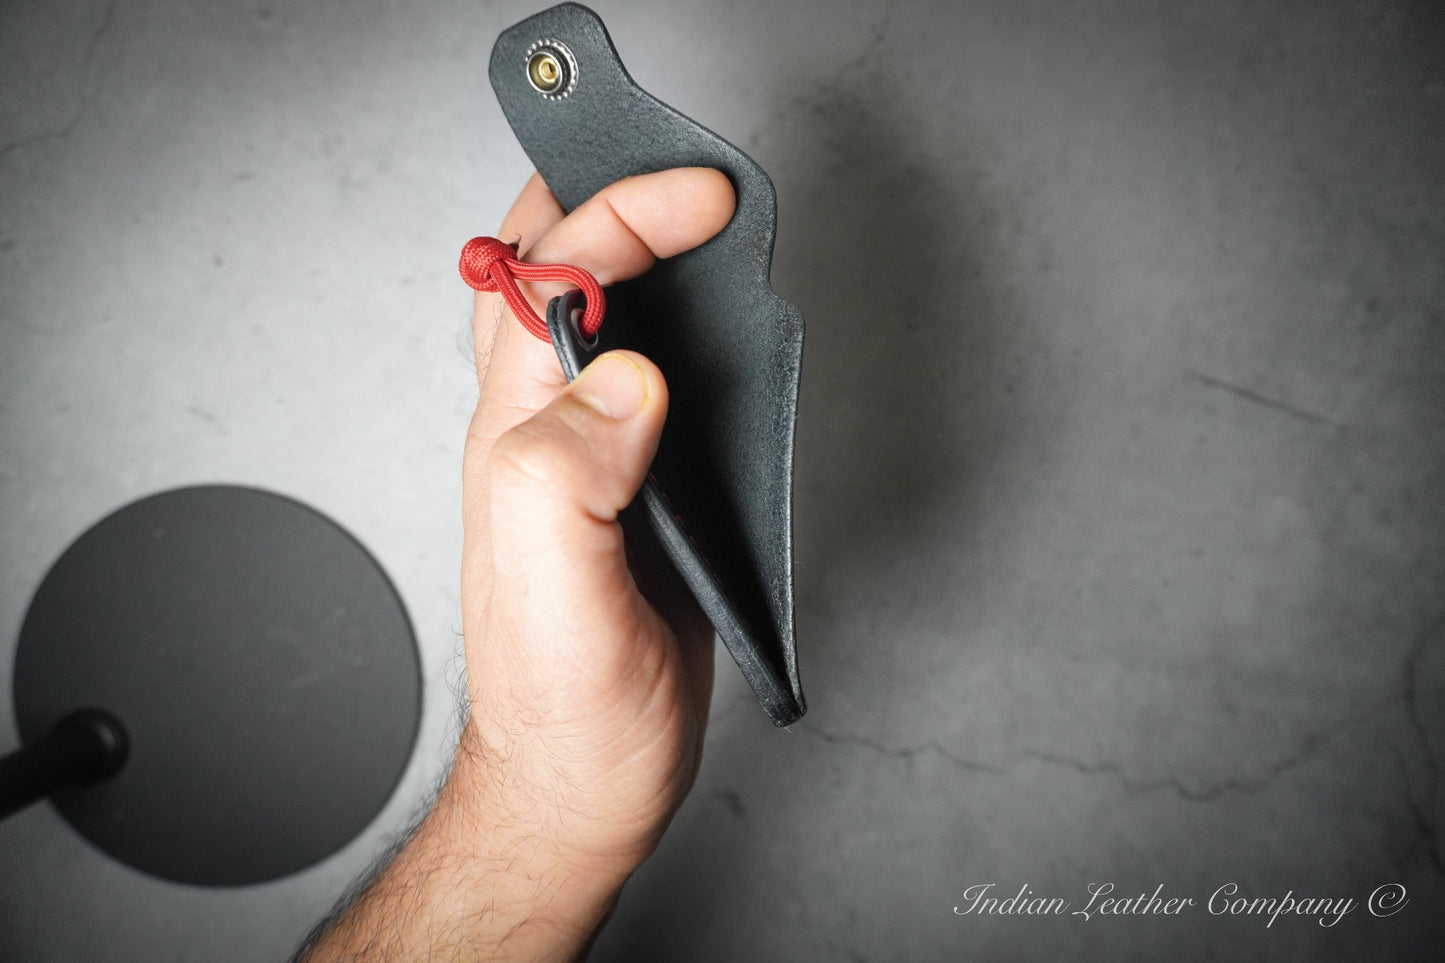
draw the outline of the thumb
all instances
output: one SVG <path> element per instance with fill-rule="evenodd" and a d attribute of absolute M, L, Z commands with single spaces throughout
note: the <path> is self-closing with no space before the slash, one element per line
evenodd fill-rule
<path fill-rule="evenodd" d="M 542 411 L 498 437 L 488 460 L 492 559 L 494 568 L 492 616 L 505 622 L 509 637 L 526 640 L 526 661 L 554 675 L 560 662 L 603 683 L 613 668 L 624 672 L 636 641 L 649 635 L 656 618 L 637 591 L 627 566 L 618 514 L 635 497 L 654 457 L 669 401 L 665 381 L 655 365 L 635 352 L 613 351 L 599 356 Z"/>

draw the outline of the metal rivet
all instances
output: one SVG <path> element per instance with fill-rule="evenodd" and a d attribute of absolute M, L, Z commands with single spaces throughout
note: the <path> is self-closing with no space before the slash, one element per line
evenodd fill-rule
<path fill-rule="evenodd" d="M 557 100 L 565 98 L 575 89 L 577 78 L 577 63 L 570 50 L 558 40 L 548 38 L 536 41 L 528 49 L 526 55 L 526 76 L 529 84 L 546 99 Z"/>
<path fill-rule="evenodd" d="M 585 314 L 584 309 L 575 307 L 570 310 L 569 319 L 574 336 L 581 345 L 589 350 L 597 348 L 599 336 L 596 332 L 590 339 L 583 337 L 581 330 L 581 322 Z"/>

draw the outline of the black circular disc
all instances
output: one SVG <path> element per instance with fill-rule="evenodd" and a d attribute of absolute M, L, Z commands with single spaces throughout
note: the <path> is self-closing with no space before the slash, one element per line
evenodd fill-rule
<path fill-rule="evenodd" d="M 75 708 L 96 707 L 115 713 L 130 734 L 130 756 L 121 772 L 105 784 L 58 793 L 54 803 L 79 832 L 111 856 L 150 874 L 181 882 L 214 886 L 258 883 L 293 873 L 332 854 L 363 830 L 390 797 L 411 755 L 420 717 L 421 685 L 414 635 L 398 595 L 380 566 L 349 533 L 305 505 L 271 493 L 233 486 L 203 486 L 165 492 L 125 506 L 84 533 L 53 565 L 34 596 L 22 628 L 13 676 L 16 714 L 22 740 L 30 745 Z"/>

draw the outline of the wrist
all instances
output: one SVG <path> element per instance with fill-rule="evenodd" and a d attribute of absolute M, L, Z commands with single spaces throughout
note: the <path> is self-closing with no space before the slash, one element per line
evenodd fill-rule
<path fill-rule="evenodd" d="M 583 947 L 613 908 L 624 883 L 647 854 L 640 852 L 599 853 L 578 845 L 563 829 L 551 800 L 539 799 L 535 788 L 518 784 L 515 766 L 487 750 L 473 723 L 467 723 L 459 742 L 455 763 L 431 816 L 452 849 L 466 859 L 475 911 L 516 929 L 514 936 L 529 943 Z"/>

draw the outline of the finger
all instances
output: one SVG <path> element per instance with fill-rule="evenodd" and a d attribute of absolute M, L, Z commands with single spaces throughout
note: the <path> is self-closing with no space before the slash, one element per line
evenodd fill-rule
<path fill-rule="evenodd" d="M 539 174 L 534 171 L 503 220 L 496 236 L 506 243 L 517 243 L 520 251 L 525 254 L 532 246 L 566 215 Z M 479 383 L 484 380 L 494 344 L 497 329 L 505 318 L 502 299 L 499 294 L 478 292 L 474 296 L 473 321 L 473 341 Z"/>
<path fill-rule="evenodd" d="M 639 639 L 655 638 L 654 615 L 637 592 L 629 572 L 618 514 L 635 497 L 655 453 L 667 407 L 667 389 L 660 372 L 651 362 L 633 352 L 608 352 L 592 362 L 580 377 L 543 410 L 498 438 L 489 461 L 490 545 L 494 578 L 490 619 L 504 622 L 515 637 L 528 640 L 526 658 L 544 675 L 560 665 L 576 667 L 604 687 L 619 671 L 626 674 Z"/>
<path fill-rule="evenodd" d="M 538 172 L 533 172 L 500 226 L 498 237 L 506 243 L 516 242 L 520 253 L 524 257 L 536 242 L 564 218 L 565 213 Z"/>
<path fill-rule="evenodd" d="M 659 258 L 673 256 L 705 242 L 725 227 L 732 216 L 735 200 L 730 182 L 720 172 L 705 168 L 681 168 L 627 178 L 603 189 L 545 232 L 527 253 L 526 261 L 541 263 L 570 263 L 589 270 L 603 285 L 635 277 L 646 271 Z M 548 402 L 563 382 L 553 349 L 515 324 L 500 325 L 491 344 L 492 362 L 487 368 L 477 428 L 484 437 L 496 437 Z M 540 314 L 549 298 L 566 291 L 566 284 L 523 285 Z"/>
<path fill-rule="evenodd" d="M 735 198 L 730 182 L 721 172 L 708 168 L 680 168 L 623 179 L 600 191 L 542 237 L 527 257 L 528 261 L 578 264 L 592 272 L 603 285 L 642 274 L 659 258 L 670 257 L 700 245 L 724 228 L 734 212 Z"/>

